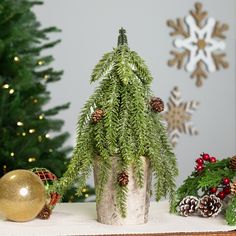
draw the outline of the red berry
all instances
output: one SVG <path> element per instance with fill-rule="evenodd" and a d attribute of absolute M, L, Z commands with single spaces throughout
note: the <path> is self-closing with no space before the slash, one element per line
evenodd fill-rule
<path fill-rule="evenodd" d="M 225 198 L 226 194 L 222 191 L 218 193 L 217 196 L 218 197 L 222 200 Z"/>
<path fill-rule="evenodd" d="M 209 162 L 214 163 L 216 162 L 216 158 L 214 157 L 210 157 Z"/>
<path fill-rule="evenodd" d="M 230 179 L 227 177 L 225 178 L 223 178 L 223 183 L 224 185 L 228 185 L 230 183 Z"/>
<path fill-rule="evenodd" d="M 203 160 L 208 161 L 209 161 L 210 155 L 206 153 L 204 153 L 200 156 L 202 156 Z"/>
<path fill-rule="evenodd" d="M 230 194 L 231 192 L 231 191 L 230 187 L 225 187 L 223 190 L 223 191 L 225 194 L 226 195 Z"/>
<path fill-rule="evenodd" d="M 203 166 L 198 164 L 195 168 L 195 170 L 199 172 L 203 170 L 205 168 Z"/>
<path fill-rule="evenodd" d="M 217 192 L 217 188 L 216 187 L 212 187 L 208 190 L 211 191 L 209 192 L 213 194 Z"/>
<path fill-rule="evenodd" d="M 200 165 L 202 165 L 204 162 L 205 161 L 201 158 L 197 158 L 195 162 Z"/>

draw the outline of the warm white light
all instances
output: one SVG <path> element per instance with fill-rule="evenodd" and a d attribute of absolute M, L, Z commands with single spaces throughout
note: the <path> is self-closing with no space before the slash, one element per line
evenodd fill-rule
<path fill-rule="evenodd" d="M 19 62 L 20 61 L 19 57 L 15 56 L 14 59 L 15 62 Z"/>
<path fill-rule="evenodd" d="M 2 88 L 7 89 L 10 87 L 9 84 L 4 84 L 2 87 Z"/>
<path fill-rule="evenodd" d="M 44 115 L 42 113 L 40 116 L 39 114 L 39 118 L 41 121 L 44 117 Z"/>
<path fill-rule="evenodd" d="M 40 65 L 40 66 L 44 64 L 44 61 L 40 61 L 42 60 L 38 61 L 38 65 Z"/>
<path fill-rule="evenodd" d="M 15 153 L 14 155 L 14 152 L 11 152 L 10 155 L 12 157 L 14 157 Z"/>
<path fill-rule="evenodd" d="M 50 134 L 46 134 L 45 136 L 46 138 L 50 138 Z"/>
<path fill-rule="evenodd" d="M 44 78 L 45 80 L 49 79 L 50 76 L 46 74 L 45 76 L 44 74 Z"/>
<path fill-rule="evenodd" d="M 30 129 L 29 132 L 30 133 L 32 134 L 33 133 L 37 130 L 34 129 Z"/>
<path fill-rule="evenodd" d="M 30 157 L 29 159 L 28 157 L 28 162 L 31 162 L 29 163 L 36 161 L 36 158 L 34 157 Z"/>
<path fill-rule="evenodd" d="M 9 94 L 13 94 L 14 93 L 14 89 L 10 89 L 9 92 Z"/>
<path fill-rule="evenodd" d="M 18 121 L 17 124 L 17 126 L 23 126 L 24 125 L 23 122 Z"/>
<path fill-rule="evenodd" d="M 26 136 L 26 133 L 24 132 L 23 131 L 22 136 Z"/>

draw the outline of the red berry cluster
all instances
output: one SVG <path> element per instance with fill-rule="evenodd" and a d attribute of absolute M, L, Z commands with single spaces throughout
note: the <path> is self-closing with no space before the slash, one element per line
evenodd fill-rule
<path fill-rule="evenodd" d="M 214 163 L 216 162 L 216 158 L 215 157 L 211 157 L 209 154 L 205 153 L 204 153 L 199 156 L 202 156 L 196 159 L 197 166 L 196 164 L 195 170 L 198 172 L 202 171 L 204 168 L 205 161 L 206 162 Z"/>
<path fill-rule="evenodd" d="M 216 187 L 211 187 L 209 190 L 210 193 L 212 194 L 216 194 L 216 196 L 220 198 L 222 200 L 228 195 L 231 193 L 230 182 L 231 182 L 230 178 L 226 177 L 222 179 L 222 184 L 220 186 Z"/>

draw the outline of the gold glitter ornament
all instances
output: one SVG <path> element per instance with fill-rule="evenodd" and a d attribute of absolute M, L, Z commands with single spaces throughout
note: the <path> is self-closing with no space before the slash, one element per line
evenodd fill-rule
<path fill-rule="evenodd" d="M 26 170 L 15 170 L 10 172 L 9 172 L 3 176 L 0 180 L 0 215 L 2 215 L 7 219 L 13 221 L 22 222 L 31 220 L 35 218 L 45 205 L 46 198 L 46 194 L 44 186 L 42 182 L 39 177 L 30 171 Z"/>

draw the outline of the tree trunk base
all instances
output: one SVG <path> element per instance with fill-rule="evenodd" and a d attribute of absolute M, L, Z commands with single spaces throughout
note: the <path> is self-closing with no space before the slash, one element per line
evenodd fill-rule
<path fill-rule="evenodd" d="M 143 188 L 139 188 L 136 183 L 134 177 L 134 172 L 132 167 L 127 172 L 129 176 L 129 182 L 127 186 L 128 190 L 127 197 L 127 214 L 126 218 L 122 218 L 116 206 L 115 195 L 116 193 L 114 184 L 117 179 L 117 159 L 114 157 L 112 161 L 112 167 L 111 171 L 110 176 L 105 186 L 102 198 L 96 206 L 97 210 L 97 218 L 98 222 L 105 224 L 112 225 L 131 225 L 142 224 L 147 223 L 148 219 L 148 215 L 150 202 L 151 186 L 152 173 L 151 169 L 150 162 L 147 157 L 141 157 L 143 162 L 144 176 L 144 183 Z M 99 170 L 98 159 L 94 164 L 94 171 L 95 187 L 98 182 Z"/>

